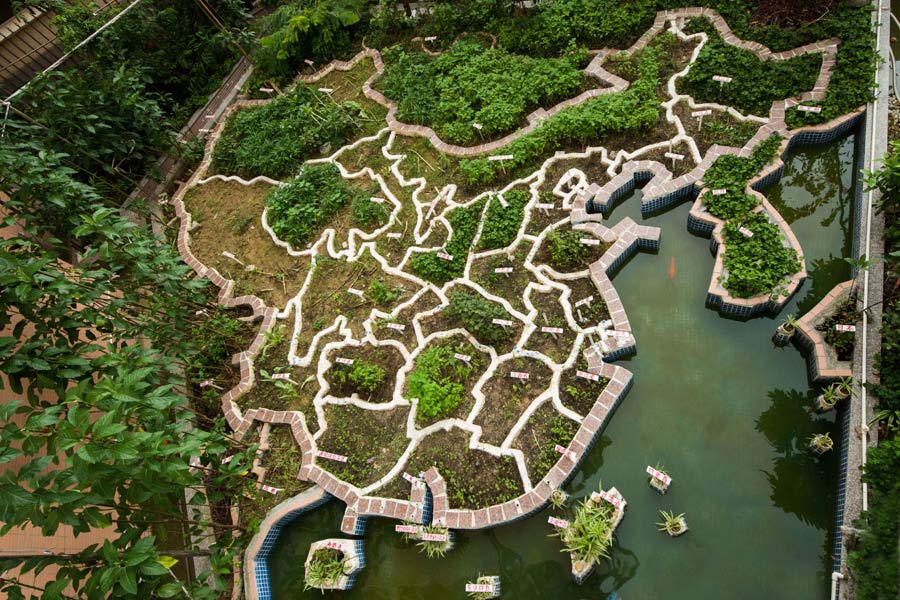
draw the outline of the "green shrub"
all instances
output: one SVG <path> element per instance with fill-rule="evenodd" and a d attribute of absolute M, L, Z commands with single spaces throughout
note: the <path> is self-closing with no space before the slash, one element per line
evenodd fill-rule
<path fill-rule="evenodd" d="M 387 222 L 390 215 L 389 211 L 384 204 L 377 203 L 372 201 L 370 195 L 361 194 L 355 198 L 351 206 L 351 213 L 353 224 L 357 227 L 364 229 L 375 228 L 375 226 L 380 226 Z"/>
<path fill-rule="evenodd" d="M 440 285 L 463 275 L 469 251 L 478 228 L 478 224 L 484 205 L 484 201 L 480 201 L 469 206 L 459 207 L 450 212 L 447 218 L 453 230 L 452 236 L 443 251 L 453 257 L 451 261 L 438 257 L 436 252 L 432 252 L 414 255 L 410 261 L 410 269 L 419 276 L 433 283 Z"/>
<path fill-rule="evenodd" d="M 521 190 L 513 190 L 503 194 L 508 206 L 504 208 L 498 199 L 496 195 L 492 196 L 487 209 L 478 248 L 487 250 L 507 247 L 515 240 L 524 217 L 524 209 L 530 199 L 529 194 Z"/>
<path fill-rule="evenodd" d="M 403 292 L 403 287 L 392 287 L 382 282 L 381 278 L 371 281 L 368 290 L 368 296 L 377 306 L 384 306 L 389 304 L 401 296 Z"/>
<path fill-rule="evenodd" d="M 494 324 L 492 319 L 510 319 L 510 316 L 501 305 L 485 298 L 479 294 L 460 290 L 450 291 L 449 298 L 450 302 L 446 312 L 450 317 L 458 319 L 471 334 L 483 344 L 493 345 L 509 341 L 513 336 L 513 329 L 505 326 Z"/>
<path fill-rule="evenodd" d="M 259 45 L 254 55 L 254 64 L 262 74 L 282 79 L 293 76 L 303 64 L 303 59 L 311 59 L 318 63 L 323 63 L 340 56 L 345 57 L 353 54 L 354 47 L 351 41 L 354 27 L 359 21 L 363 2 L 359 0 L 320 0 L 314 3 L 302 2 L 292 2 L 284 4 L 271 13 L 261 18 L 258 28 L 260 36 Z"/>
<path fill-rule="evenodd" d="M 467 352 L 466 348 L 446 343 L 429 346 L 417 356 L 414 367 L 410 372 L 407 379 L 410 397 L 419 399 L 417 416 L 429 419 L 448 416 L 462 403 L 468 393 L 464 383 L 475 371 L 475 365 L 471 362 L 464 362 L 453 357 L 456 352 Z"/>
<path fill-rule="evenodd" d="M 386 374 L 385 370 L 376 364 L 365 361 L 357 358 L 352 365 L 337 365 L 334 371 L 334 380 L 340 385 L 348 385 L 355 391 L 362 394 L 370 394 L 376 390 L 384 381 Z"/>
<path fill-rule="evenodd" d="M 585 235 L 570 229 L 555 229 L 547 234 L 545 241 L 550 257 L 550 265 L 558 270 L 567 271 L 575 270 L 584 266 L 590 254 L 590 249 L 580 241 Z"/>
<path fill-rule="evenodd" d="M 769 294 L 786 283 L 785 278 L 801 270 L 796 251 L 792 248 L 784 246 L 784 238 L 779 228 L 770 222 L 764 214 L 755 213 L 729 221 L 724 225 L 723 234 L 726 247 L 723 261 L 728 276 L 722 285 L 735 297 L 745 298 L 761 294 Z M 753 232 L 753 236 L 748 238 L 738 230 L 742 226 Z"/>
<path fill-rule="evenodd" d="M 726 189 L 726 194 L 717 196 L 710 193 L 704 195 L 703 202 L 709 212 L 720 219 L 730 219 L 747 213 L 757 205 L 757 199 L 744 191 L 749 180 L 776 158 L 782 139 L 779 135 L 773 135 L 758 145 L 748 159 L 732 155 L 719 156 L 703 176 L 703 185 L 711 190 Z"/>
<path fill-rule="evenodd" d="M 300 247 L 312 240 L 313 236 L 324 226 L 339 209 L 351 202 L 353 191 L 341 176 L 338 167 L 331 163 L 303 167 L 296 177 L 283 185 L 272 188 L 266 199 L 268 223 L 279 238 L 296 247 Z"/>
<path fill-rule="evenodd" d="M 593 48 L 613 47 L 618 48 L 627 48 L 653 23 L 658 3 L 654 0 L 634 0 L 628 3 L 615 0 L 556 0 L 552 2 L 540 3 L 531 18 L 509 20 L 501 30 L 499 36 L 500 44 L 516 52 L 537 56 L 554 56 L 565 50 L 573 43 Z"/>
<path fill-rule="evenodd" d="M 625 131 L 634 131 L 654 125 L 659 121 L 659 99 L 655 93 L 659 82 L 659 65 L 656 48 L 647 48 L 642 54 L 639 65 L 640 76 L 622 93 L 606 94 L 560 112 L 546 120 L 540 127 L 505 146 L 492 154 L 509 154 L 514 158 L 504 161 L 491 161 L 486 157 L 460 160 L 460 169 L 468 184 L 473 186 L 488 185 L 505 175 L 507 169 L 515 169 L 529 164 L 550 152 L 572 144 L 584 145 L 588 142 L 596 143 L 608 134 Z"/>
<path fill-rule="evenodd" d="M 330 145 L 333 150 L 347 142 L 358 128 L 359 104 L 347 102 L 338 106 L 325 94 L 299 84 L 295 89 L 262 106 L 244 108 L 231 114 L 213 152 L 212 170 L 227 175 L 236 174 L 247 178 L 262 175 L 278 178 L 294 173 L 304 161 L 319 154 L 323 146 Z"/>
<path fill-rule="evenodd" d="M 539 106 L 548 106 L 579 93 L 584 77 L 580 67 L 588 57 L 584 51 L 573 52 L 560 59 L 537 59 L 511 54 L 502 49 L 487 48 L 476 42 L 458 41 L 446 52 L 437 57 L 396 46 L 384 51 L 385 72 L 378 82 L 379 89 L 398 104 L 397 116 L 399 120 L 433 127 L 443 139 L 455 143 L 469 145 L 477 143 L 482 136 L 489 137 L 510 132 L 521 126 L 526 115 Z M 473 128 L 476 123 L 483 127 L 480 131 Z"/>
<path fill-rule="evenodd" d="M 678 80 L 679 92 L 689 94 L 699 102 L 714 102 L 734 107 L 743 112 L 766 116 L 773 102 L 813 89 L 821 66 L 822 55 L 817 53 L 802 55 L 786 61 L 774 60 L 763 61 L 753 52 L 726 43 L 720 37 L 714 37 L 705 45 L 687 75 Z M 723 84 L 713 80 L 715 75 L 732 76 L 732 82 Z"/>

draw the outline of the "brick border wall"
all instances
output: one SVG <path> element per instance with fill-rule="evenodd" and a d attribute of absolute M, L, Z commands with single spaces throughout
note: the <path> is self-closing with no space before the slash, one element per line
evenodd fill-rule
<path fill-rule="evenodd" d="M 808 372 L 813 382 L 818 383 L 826 383 L 852 375 L 852 365 L 837 360 L 834 353 L 826 343 L 821 333 L 816 329 L 816 325 L 824 318 L 832 313 L 836 305 L 845 299 L 854 284 L 854 279 L 837 285 L 818 303 L 798 320 L 795 336 L 797 345 L 807 351 Z"/>

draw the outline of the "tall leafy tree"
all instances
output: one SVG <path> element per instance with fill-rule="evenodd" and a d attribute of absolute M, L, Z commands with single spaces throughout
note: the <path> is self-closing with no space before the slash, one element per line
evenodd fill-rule
<path fill-rule="evenodd" d="M 22 400 L 0 406 L 0 534 L 30 524 L 50 536 L 65 524 L 77 534 L 93 529 L 107 530 L 109 541 L 70 555 L 3 557 L 0 572 L 16 566 L 24 572 L 38 572 L 52 564 L 60 567 L 55 581 L 42 590 L 30 589 L 15 578 L 0 578 L 0 590 L 14 599 L 29 595 L 50 599 L 70 595 L 89 598 L 179 597 L 214 598 L 227 588 L 234 557 L 247 533 L 226 520 L 229 499 L 254 483 L 245 477 L 254 450 L 231 441 L 222 422 L 198 415 L 186 395 L 182 368 L 199 354 L 187 332 L 204 326 L 196 312 L 206 298 L 203 287 L 173 249 L 104 204 L 93 189 L 75 179 L 62 154 L 37 147 L 34 132 L 12 126 L 0 148 L 0 191 L 8 196 L 2 225 L 20 228 L 20 234 L 0 241 L 0 370 Z M 177 562 L 198 555 L 208 555 L 212 568 L 191 582 L 181 581 L 170 568 Z M 184 507 L 185 490 L 195 491 Z M 229 463 L 221 464 L 225 455 L 235 455 Z"/>

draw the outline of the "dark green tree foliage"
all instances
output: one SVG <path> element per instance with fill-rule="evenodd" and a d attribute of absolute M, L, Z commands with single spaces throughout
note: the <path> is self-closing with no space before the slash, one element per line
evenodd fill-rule
<path fill-rule="evenodd" d="M 784 238 L 779 228 L 768 220 L 764 214 L 754 213 L 727 222 L 722 232 L 726 249 L 723 262 L 728 274 L 723 286 L 734 296 L 744 298 L 760 294 L 770 293 L 778 287 L 787 283 L 786 278 L 800 270 L 800 264 L 795 250 L 784 245 Z M 754 233 L 748 238 L 738 230 L 742 226 Z"/>
<path fill-rule="evenodd" d="M 303 67 L 305 58 L 320 63 L 353 53 L 352 35 L 354 27 L 359 21 L 363 2 L 359 0 L 324 0 L 310 2 L 304 1 L 284 3 L 262 19 L 259 26 L 260 40 L 253 61 L 265 75 L 280 78 L 290 77 Z"/>
<path fill-rule="evenodd" d="M 149 90 L 159 95 L 163 111 L 179 122 L 187 119 L 194 110 L 205 103 L 208 95 L 217 88 L 238 57 L 238 53 L 226 34 L 217 29 L 196 2 L 179 0 L 145 0 L 83 49 L 89 63 L 112 75 L 122 64 L 145 73 Z M 129 4 L 124 3 L 99 11 L 96 0 L 67 4 L 54 20 L 65 48 L 72 48 Z M 249 47 L 250 38 L 242 33 L 248 18 L 243 0 L 206 0 L 219 19 L 234 33 L 233 39 Z"/>
<path fill-rule="evenodd" d="M 212 167 L 216 172 L 251 177 L 262 175 L 279 178 L 296 172 L 304 161 L 317 155 L 326 144 L 334 149 L 345 143 L 358 127 L 359 104 L 349 102 L 338 105 L 325 94 L 299 84 L 293 90 L 262 106 L 245 108 L 231 114 L 226 123 L 225 128 L 214 149 Z"/>
<path fill-rule="evenodd" d="M 776 159 L 782 140 L 781 136 L 773 135 L 765 140 L 756 147 L 749 158 L 745 158 L 733 155 L 727 155 L 717 158 L 703 176 L 704 186 L 710 190 L 725 189 L 727 194 L 717 196 L 707 192 L 703 198 L 704 205 L 711 214 L 721 219 L 730 219 L 747 213 L 758 204 L 757 199 L 744 191 L 748 182 L 766 166 Z"/>
<path fill-rule="evenodd" d="M 398 45 L 384 51 L 386 70 L 378 85 L 384 94 L 398 103 L 397 117 L 404 121 L 433 127 L 443 139 L 455 143 L 469 145 L 477 143 L 483 136 L 489 138 L 510 132 L 522 125 L 527 114 L 540 106 L 549 106 L 577 94 L 582 85 L 583 75 L 580 69 L 587 57 L 585 51 L 574 51 L 559 59 L 538 59 L 512 54 L 502 49 L 488 48 L 476 42 L 460 41 L 436 58 L 420 51 L 410 51 Z M 483 129 L 477 130 L 473 124 L 480 124 Z"/>
<path fill-rule="evenodd" d="M 515 240 L 524 217 L 524 209 L 530 199 L 528 193 L 522 190 L 512 190 L 502 194 L 508 206 L 503 207 L 496 195 L 492 196 L 487 209 L 478 248 L 485 250 L 503 248 L 508 246 Z"/>
<path fill-rule="evenodd" d="M 634 0 L 627 2 L 612 0 L 557 0 L 552 2 L 541 3 L 531 17 L 523 19 L 510 19 L 500 30 L 500 44 L 513 51 L 534 56 L 555 56 L 567 49 L 573 43 L 595 49 L 606 47 L 627 48 L 653 23 L 659 2 L 652 0 Z"/>
<path fill-rule="evenodd" d="M 8 137 L 0 148 L 0 192 L 9 195 L 3 226 L 20 226 L 20 234 L 0 241 L 0 367 L 12 390 L 24 399 L 0 406 L 0 519 L 3 533 L 25 524 L 37 526 L 47 536 L 66 524 L 78 533 L 105 528 L 112 539 L 71 556 L 0 559 L 2 570 L 18 566 L 26 573 L 37 572 L 52 564 L 61 566 L 56 579 L 39 595 L 51 600 L 71 584 L 75 597 L 98 598 L 171 597 L 182 593 L 183 584 L 192 598 L 217 598 L 227 587 L 235 550 L 242 545 L 242 530 L 223 522 L 207 551 L 171 536 L 157 522 L 180 523 L 192 533 L 203 533 L 208 522 L 196 509 L 223 501 L 247 481 L 238 474 L 248 468 L 248 456 L 241 452 L 227 466 L 219 463 L 230 447 L 220 422 L 204 420 L 191 429 L 187 425 L 195 416 L 188 400 L 178 390 L 185 386 L 179 368 L 200 351 L 186 334 L 195 320 L 204 285 L 181 260 L 176 251 L 102 204 L 98 195 L 61 164 L 64 156 L 49 150 L 34 153 L 34 132 L 24 132 L 27 142 Z M 167 557 L 162 544 L 182 555 L 210 554 L 212 571 L 200 574 L 196 582 L 181 582 L 166 568 L 178 560 Z M 0 587 L 9 598 L 23 598 L 18 581 L 8 578 Z M 53 229 L 67 225 L 71 236 L 65 243 L 53 236 Z M 183 514 L 181 506 L 186 488 L 196 491 Z M 200 455 L 203 469 L 190 470 L 188 459 Z M 73 259 L 72 246 L 84 248 Z"/>
<path fill-rule="evenodd" d="M 337 211 L 351 203 L 354 192 L 341 176 L 338 167 L 332 163 L 304 166 L 296 177 L 283 185 L 274 188 L 268 193 L 266 201 L 268 222 L 279 238 L 298 248 L 311 241 L 316 233 L 330 221 Z"/>
<path fill-rule="evenodd" d="M 450 305 L 445 309 L 450 317 L 458 319 L 474 337 L 484 344 L 493 345 L 505 342 L 512 338 L 513 329 L 502 325 L 494 324 L 492 319 L 510 319 L 510 316 L 501 305 L 485 298 L 479 294 L 460 290 L 452 290 L 449 295 Z"/>
<path fill-rule="evenodd" d="M 766 116 L 773 102 L 813 89 L 821 67 L 822 55 L 817 53 L 803 55 L 786 61 L 772 60 L 763 61 L 753 52 L 725 43 L 719 36 L 710 39 L 700 52 L 697 60 L 692 66 L 688 74 L 679 80 L 679 92 L 691 95 L 699 102 L 714 102 L 734 107 L 743 112 Z M 730 83 L 722 84 L 712 79 L 718 75 L 733 77 Z"/>
<path fill-rule="evenodd" d="M 20 101 L 20 109 L 37 120 L 46 129 L 29 131 L 37 135 L 42 145 L 68 155 L 66 161 L 81 170 L 100 173 L 101 177 L 114 178 L 122 174 L 140 179 L 153 161 L 175 141 L 174 132 L 161 106 L 162 97 L 149 88 L 150 80 L 146 69 L 131 69 L 122 64 L 112 72 L 95 65 L 89 65 L 77 71 L 56 71 L 34 81 Z"/>
<path fill-rule="evenodd" d="M 453 230 L 452 236 L 445 248 L 444 253 L 449 254 L 453 260 L 448 260 L 438 257 L 436 252 L 431 252 L 414 255 L 410 261 L 410 269 L 419 276 L 433 283 L 440 285 L 463 274 L 470 249 L 478 228 L 479 221 L 484 205 L 483 200 L 468 206 L 459 207 L 450 212 L 447 218 Z"/>
<path fill-rule="evenodd" d="M 547 119 L 540 127 L 505 146 L 493 154 L 511 154 L 514 158 L 504 161 L 490 161 L 485 157 L 461 160 L 460 166 L 467 183 L 471 185 L 487 185 L 503 177 L 507 169 L 514 169 L 530 163 L 539 157 L 568 145 L 601 142 L 606 135 L 626 131 L 638 131 L 656 124 L 659 119 L 659 99 L 656 93 L 659 82 L 659 65 L 656 48 L 647 48 L 642 54 L 639 66 L 639 77 L 624 92 L 603 95 L 561 112 Z"/>

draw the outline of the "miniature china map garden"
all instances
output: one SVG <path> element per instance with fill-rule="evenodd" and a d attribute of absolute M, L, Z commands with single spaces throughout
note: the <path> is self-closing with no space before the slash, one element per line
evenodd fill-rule
<path fill-rule="evenodd" d="M 830 195 L 848 194 L 854 131 L 862 115 L 867 93 L 846 93 L 859 41 L 841 39 L 838 27 L 805 30 L 790 47 L 773 48 L 738 36 L 722 13 L 691 7 L 660 11 L 622 48 L 592 47 L 588 39 L 551 48 L 480 32 L 412 36 L 395 46 L 368 39 L 354 56 L 318 64 L 306 58 L 293 82 L 276 86 L 252 77 L 210 134 L 200 166 L 170 199 L 179 221 L 178 250 L 191 267 L 216 285 L 222 312 L 240 317 L 244 343 L 230 370 L 201 373 L 194 385 L 211 406 L 218 406 L 238 438 L 259 447 L 252 469 L 260 488 L 237 507 L 242 521 L 260 528 L 245 554 L 242 587 L 250 598 L 300 597 L 302 588 L 357 589 L 358 597 L 425 597 L 387 592 L 405 584 L 396 575 L 387 589 L 359 579 L 396 549 L 382 541 L 376 553 L 367 544 L 367 524 L 423 551 L 440 582 L 441 561 L 465 550 L 466 532 L 515 523 L 542 530 L 544 553 L 559 553 L 587 598 L 626 593 L 616 582 L 601 591 L 590 584 L 615 574 L 620 552 L 612 534 L 641 520 L 666 548 L 700 544 L 711 515 L 677 496 L 703 484 L 702 449 L 678 472 L 662 453 L 633 456 L 640 487 L 597 471 L 605 460 L 587 458 L 612 442 L 604 431 L 633 398 L 649 356 L 658 356 L 660 373 L 697 371 L 704 357 L 659 354 L 666 335 L 645 320 L 652 312 L 668 324 L 680 318 L 669 309 L 688 305 L 730 336 L 754 335 L 745 352 L 768 353 L 747 371 L 788 360 L 772 378 L 807 393 L 804 359 L 772 348 L 770 318 L 797 304 L 796 294 L 810 277 L 819 289 L 799 317 L 850 276 L 844 256 L 851 211 L 843 199 L 840 220 L 820 245 L 813 230 L 792 229 L 791 191 L 777 180 L 799 169 L 792 157 L 834 156 L 838 168 L 826 178 Z M 469 555 L 464 571 L 432 589 L 441 597 L 533 597 L 488 560 L 483 566 Z M 280 564 L 278 554 L 292 525 L 312 510 L 333 520 Z M 812 519 L 818 532 L 804 541 L 808 576 L 788 585 L 791 590 L 822 583 L 817 554 L 832 524 L 829 516 Z M 807 463 L 814 489 L 832 486 L 835 467 L 827 456 Z M 844 377 L 851 350 L 838 351 L 815 367 L 820 376 Z M 821 344 L 816 328 L 834 311 L 828 302 L 795 325 Z M 682 427 L 675 405 L 658 422 L 698 438 L 702 430 Z M 869 16 L 848 12 L 846 34 L 868 27 Z M 834 431 L 834 421 L 812 417 L 810 435 Z M 743 393 L 712 382 L 700 395 Z M 654 275 L 628 274 L 652 261 Z M 739 363 L 744 350 L 721 350 Z M 833 273 L 825 277 L 820 262 L 829 258 Z M 721 500 L 740 506 L 738 491 Z M 641 322 L 629 321 L 633 299 Z M 658 256 L 633 259 L 639 250 Z"/>
<path fill-rule="evenodd" d="M 900 23 L 883 0 L 0 0 L 0 599 L 381 600 L 895 599 L 900 591 L 900 204 Z"/>

